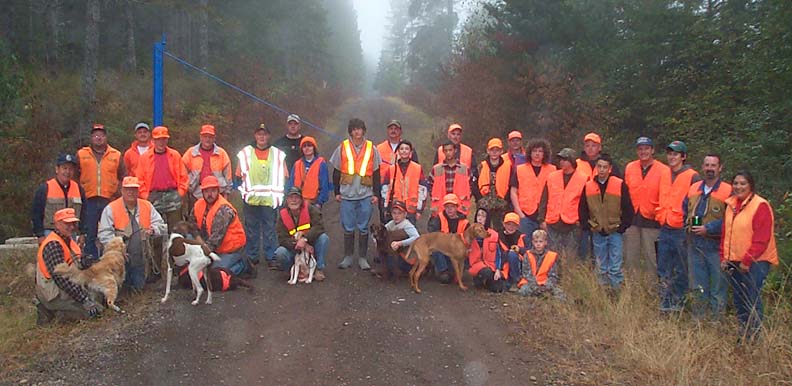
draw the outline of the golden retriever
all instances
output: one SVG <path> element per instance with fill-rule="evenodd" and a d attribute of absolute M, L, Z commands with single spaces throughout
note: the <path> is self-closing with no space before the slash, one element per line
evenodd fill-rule
<path fill-rule="evenodd" d="M 125 276 L 126 247 L 121 237 L 115 237 L 106 245 L 104 253 L 100 260 L 88 268 L 81 271 L 76 264 L 68 265 L 64 263 L 59 264 L 54 268 L 54 273 L 69 279 L 77 284 L 102 293 L 105 297 L 108 307 L 120 313 L 121 309 L 114 304 L 118 295 L 118 291 L 124 280 Z"/>

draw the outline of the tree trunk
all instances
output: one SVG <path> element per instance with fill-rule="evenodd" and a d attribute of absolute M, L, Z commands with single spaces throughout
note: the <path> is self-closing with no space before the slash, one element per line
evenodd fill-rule
<path fill-rule="evenodd" d="M 135 20 L 133 10 L 133 1 L 128 1 L 125 7 L 125 16 L 127 31 L 126 58 L 125 64 L 124 66 L 126 71 L 133 72 L 137 70 L 136 46 L 135 37 Z"/>
<path fill-rule="evenodd" d="M 52 0 L 49 5 L 48 10 L 48 19 L 51 35 L 51 39 L 50 48 L 47 54 L 47 63 L 52 72 L 61 65 L 62 39 L 62 25 L 61 21 L 62 9 L 62 0 Z"/>
<path fill-rule="evenodd" d="M 199 63 L 201 68 L 206 69 L 208 68 L 209 54 L 208 9 L 208 0 L 200 0 L 199 27 Z"/>
<path fill-rule="evenodd" d="M 83 140 L 84 131 L 88 129 L 95 117 L 96 105 L 96 89 L 98 66 L 98 56 L 99 34 L 98 27 L 100 20 L 100 4 L 99 0 L 88 0 L 86 6 L 87 13 L 85 22 L 84 65 L 81 81 L 82 89 L 81 93 L 84 111 L 78 132 L 80 134 L 79 141 Z"/>

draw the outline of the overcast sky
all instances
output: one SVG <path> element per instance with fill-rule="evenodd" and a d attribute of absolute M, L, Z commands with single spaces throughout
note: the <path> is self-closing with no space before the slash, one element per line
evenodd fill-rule
<path fill-rule="evenodd" d="M 358 16 L 358 26 L 360 30 L 361 40 L 364 58 L 367 65 L 371 65 L 376 66 L 383 43 L 383 39 L 386 27 L 386 17 L 388 13 L 390 4 L 389 0 L 352 0 Z"/>

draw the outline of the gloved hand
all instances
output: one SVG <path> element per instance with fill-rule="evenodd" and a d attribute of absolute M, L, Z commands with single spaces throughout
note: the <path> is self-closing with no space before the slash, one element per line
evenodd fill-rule
<path fill-rule="evenodd" d="M 83 308 L 88 314 L 91 318 L 98 316 L 101 312 L 101 310 L 98 304 L 91 299 L 90 298 L 86 298 L 84 302 L 83 300 L 82 306 Z"/>

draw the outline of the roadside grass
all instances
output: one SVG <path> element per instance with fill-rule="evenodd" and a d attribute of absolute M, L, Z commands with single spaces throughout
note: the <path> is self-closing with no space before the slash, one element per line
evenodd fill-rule
<path fill-rule="evenodd" d="M 756 345 L 737 345 L 738 327 L 735 317 L 731 312 L 721 320 L 698 322 L 689 318 L 689 313 L 662 315 L 657 311 L 657 301 L 652 280 L 648 276 L 629 282 L 616 298 L 600 288 L 589 266 L 569 263 L 561 283 L 569 299 L 565 304 L 549 299 L 523 299 L 505 311 L 505 318 L 525 329 L 520 335 L 523 344 L 536 347 L 552 357 L 551 362 L 566 372 L 569 381 L 584 384 L 686 385 L 775 385 L 792 384 L 792 311 L 783 298 L 771 293 L 764 293 L 766 316 L 761 340 Z"/>

